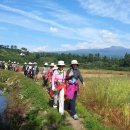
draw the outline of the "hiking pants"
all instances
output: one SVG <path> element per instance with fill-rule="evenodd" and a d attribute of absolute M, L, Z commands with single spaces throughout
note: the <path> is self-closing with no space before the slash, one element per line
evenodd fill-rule
<path fill-rule="evenodd" d="M 59 112 L 62 114 L 64 114 L 64 88 L 62 88 L 59 93 Z"/>
<path fill-rule="evenodd" d="M 54 95 L 54 103 L 56 106 L 59 98 L 59 112 L 60 114 L 64 114 L 64 88 L 62 88 L 59 92 L 55 92 Z"/>
<path fill-rule="evenodd" d="M 76 114 L 76 110 L 75 107 L 76 103 L 75 105 L 77 95 L 77 91 L 75 91 L 73 98 L 70 102 L 70 108 L 72 116 Z"/>

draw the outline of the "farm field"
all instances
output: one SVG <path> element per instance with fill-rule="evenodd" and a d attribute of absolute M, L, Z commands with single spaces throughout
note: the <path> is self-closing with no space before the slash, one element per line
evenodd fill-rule
<path fill-rule="evenodd" d="M 106 126 L 107 126 L 112 129 L 123 129 L 127 130 L 130 129 L 130 77 L 129 72 L 115 71 L 95 70 L 81 70 L 81 74 L 82 73 L 85 80 L 86 86 L 87 87 L 80 87 L 80 92 L 78 98 L 78 102 L 82 103 L 86 108 L 88 110 L 92 112 L 97 118 L 100 122 Z"/>

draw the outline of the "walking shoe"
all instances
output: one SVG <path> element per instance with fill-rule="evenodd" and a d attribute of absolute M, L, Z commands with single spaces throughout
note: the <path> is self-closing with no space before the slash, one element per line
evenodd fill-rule
<path fill-rule="evenodd" d="M 73 114 L 73 119 L 76 120 L 80 119 L 79 118 L 77 114 L 75 114 L 74 116 Z"/>
<path fill-rule="evenodd" d="M 54 104 L 53 107 L 54 108 L 56 109 L 57 107 L 58 106 Z"/>

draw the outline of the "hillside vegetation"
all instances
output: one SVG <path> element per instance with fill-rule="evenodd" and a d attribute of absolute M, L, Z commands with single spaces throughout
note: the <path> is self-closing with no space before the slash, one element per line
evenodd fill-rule
<path fill-rule="evenodd" d="M 77 59 L 78 60 L 80 64 L 80 68 L 95 69 L 100 69 L 117 70 L 130 70 L 130 54 L 127 54 L 123 57 L 125 58 L 118 58 L 102 56 L 99 53 L 95 54 L 81 55 L 67 54 L 61 53 L 63 54 L 54 53 L 36 52 L 28 52 L 26 48 L 18 49 L 16 48 L 18 47 L 12 48 L 14 47 L 10 48 L 5 46 L 0 46 L 0 61 L 4 61 L 8 62 L 8 60 L 19 62 L 21 64 L 23 64 L 25 62 L 37 62 L 39 66 L 43 66 L 44 62 L 52 63 L 51 62 L 57 63 L 58 60 L 64 60 L 67 66 L 68 65 L 69 65 L 71 60 L 73 59 Z M 25 55 L 20 55 L 22 53 Z"/>

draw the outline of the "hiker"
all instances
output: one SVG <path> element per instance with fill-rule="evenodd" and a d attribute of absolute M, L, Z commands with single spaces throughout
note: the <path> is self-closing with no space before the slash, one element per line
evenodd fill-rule
<path fill-rule="evenodd" d="M 49 92 L 50 91 L 49 93 L 51 98 L 53 99 L 54 97 L 54 93 L 52 89 L 52 75 L 51 77 L 51 81 L 50 86 L 51 84 L 50 88 Z M 54 71 L 58 69 L 57 65 L 54 65 L 53 69 L 52 70 L 52 74 L 53 76 Z"/>
<path fill-rule="evenodd" d="M 48 70 L 48 63 L 46 62 L 43 67 L 42 72 L 42 74 L 43 86 L 46 86 L 47 88 L 48 84 L 47 72 Z"/>
<path fill-rule="evenodd" d="M 34 76 L 34 81 L 37 81 L 38 80 L 38 76 L 39 70 L 38 66 L 36 62 L 34 62 L 34 68 L 33 66 Z"/>
<path fill-rule="evenodd" d="M 22 71 L 24 72 L 24 76 L 27 76 L 27 63 L 25 62 L 23 66 Z"/>
<path fill-rule="evenodd" d="M 13 67 L 14 72 L 16 68 L 16 62 L 14 60 Z"/>
<path fill-rule="evenodd" d="M 11 62 L 12 66 L 11 70 L 13 70 L 14 66 L 14 62 Z"/>
<path fill-rule="evenodd" d="M 65 66 L 64 61 L 60 60 L 62 61 L 58 61 L 58 69 L 54 71 L 53 75 L 52 76 L 52 89 L 54 92 L 54 102 L 53 107 L 56 108 L 57 108 L 58 105 L 59 107 L 59 111 L 62 116 L 64 113 L 64 97 L 65 89 L 65 85 L 66 71 L 62 68 Z M 58 103 L 59 102 L 59 106 Z M 59 101 L 58 100 L 59 98 Z"/>
<path fill-rule="evenodd" d="M 19 63 L 20 62 L 16 63 L 15 67 L 15 71 L 18 72 L 19 70 Z"/>
<path fill-rule="evenodd" d="M 49 82 L 51 83 L 52 78 L 53 70 L 55 64 L 53 62 L 52 64 L 51 62 L 50 67 L 47 72 L 47 77 Z"/>
<path fill-rule="evenodd" d="M 32 70 L 33 72 L 32 62 L 30 62 L 29 61 L 27 70 L 28 74 L 28 77 L 32 79 L 33 77 L 32 72 L 33 74 Z"/>
<path fill-rule="evenodd" d="M 5 70 L 9 69 L 8 68 L 8 64 L 7 63 L 3 64 L 5 65 Z"/>
<path fill-rule="evenodd" d="M 76 68 L 80 65 L 79 64 L 77 60 L 72 60 L 71 62 L 71 66 L 68 70 L 66 76 L 67 83 L 65 96 L 70 100 L 70 104 L 68 105 L 70 105 L 70 109 L 72 117 L 76 120 L 80 119 L 79 118 L 76 112 L 75 105 L 77 94 L 79 90 L 78 78 L 85 87 L 84 81 L 82 77 L 78 68 Z"/>
<path fill-rule="evenodd" d="M 2 61 L 2 68 L 4 71 L 5 67 L 5 61 Z"/>
<path fill-rule="evenodd" d="M 10 59 L 8 62 L 8 70 L 12 70 L 12 65 Z"/>

